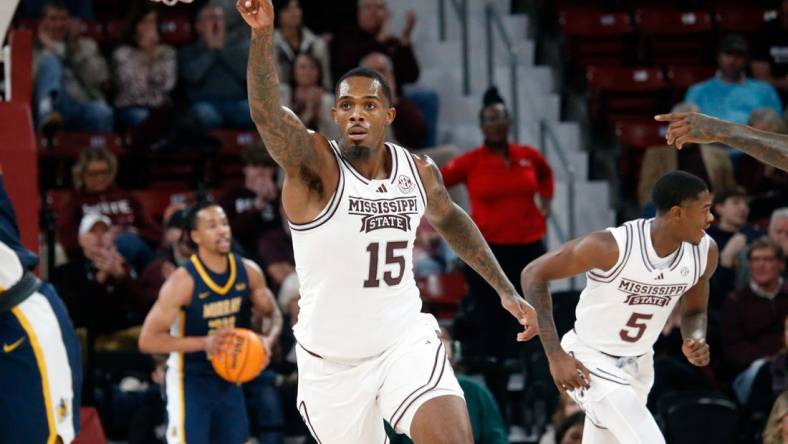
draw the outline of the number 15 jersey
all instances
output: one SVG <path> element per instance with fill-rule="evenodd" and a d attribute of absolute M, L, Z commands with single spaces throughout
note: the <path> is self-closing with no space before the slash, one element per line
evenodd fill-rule
<path fill-rule="evenodd" d="M 385 144 L 391 159 L 390 175 L 385 179 L 370 180 L 361 175 L 342 155 L 337 142 L 331 141 L 331 147 L 339 168 L 338 186 L 329 203 L 317 218 L 306 224 L 290 224 L 297 272 L 300 283 L 299 317 L 294 329 L 296 339 L 303 348 L 322 357 L 349 360 L 363 359 L 379 355 L 420 322 L 421 301 L 413 273 L 413 248 L 417 229 L 426 206 L 426 194 L 412 156 L 404 148 L 391 144 Z"/>
<path fill-rule="evenodd" d="M 651 225 L 653 220 L 637 219 L 608 230 L 615 238 L 619 251 L 619 258 L 614 267 L 606 271 L 595 269 L 586 273 L 587 283 L 576 308 L 575 332 L 582 343 L 606 354 L 617 356 L 639 356 L 651 350 L 675 305 L 683 294 L 698 282 L 706 268 L 710 238 L 705 234 L 698 246 L 685 242 L 668 258 L 658 258 L 651 243 Z"/>

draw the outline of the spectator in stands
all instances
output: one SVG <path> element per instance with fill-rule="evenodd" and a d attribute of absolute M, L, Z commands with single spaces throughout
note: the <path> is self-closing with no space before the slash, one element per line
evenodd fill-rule
<path fill-rule="evenodd" d="M 721 191 L 714 196 L 713 209 L 716 216 L 716 223 L 706 231 L 716 242 L 720 251 L 719 258 L 719 266 L 711 280 L 710 305 L 715 308 L 720 307 L 729 293 L 735 286 L 737 258 L 753 240 L 760 237 L 764 234 L 747 223 L 749 212 L 748 196 L 745 190 L 739 186 L 731 189 Z"/>
<path fill-rule="evenodd" d="M 482 384 L 476 380 L 457 372 L 456 376 L 464 394 L 472 429 L 474 444 L 509 444 L 507 429 L 500 412 L 490 391 Z M 446 328 L 441 328 L 439 336 L 443 344 L 447 360 L 452 366 L 456 365 L 457 358 L 454 354 L 454 342 L 450 333 Z M 386 429 L 392 444 L 412 444 L 411 440 L 405 435 L 397 435 L 387 424 Z"/>
<path fill-rule="evenodd" d="M 242 152 L 244 181 L 243 186 L 228 190 L 219 201 L 230 222 L 233 234 L 235 239 L 250 257 L 257 259 L 257 242 L 267 231 L 281 226 L 279 206 L 279 197 L 280 193 L 277 183 L 277 166 L 261 143 L 245 147 Z"/>
<path fill-rule="evenodd" d="M 580 407 L 566 392 L 562 392 L 560 395 L 557 407 L 546 430 L 543 434 L 539 441 L 539 444 L 556 444 L 556 432 L 564 421 L 567 418 L 581 411 Z"/>
<path fill-rule="evenodd" d="M 335 33 L 330 43 L 330 53 L 332 69 L 332 78 L 337 79 L 351 69 L 356 68 L 363 57 L 372 52 L 381 52 L 389 56 L 393 60 L 395 76 L 398 82 L 397 87 L 401 90 L 402 85 L 417 81 L 419 74 L 419 66 L 411 45 L 411 37 L 416 21 L 416 15 L 414 11 L 407 11 L 405 27 L 399 37 L 392 35 L 390 27 L 391 15 L 385 0 L 359 0 L 358 5 L 356 27 L 348 29 Z"/>
<path fill-rule="evenodd" d="M 532 147 L 510 143 L 508 137 L 511 122 L 509 112 L 494 86 L 485 93 L 483 105 L 479 115 L 484 141 L 483 145 L 455 158 L 441 169 L 446 187 L 464 183 L 468 188 L 472 216 L 509 279 L 516 283 L 522 268 L 545 251 L 543 240 L 546 230 L 546 217 L 550 210 L 554 184 L 552 169 L 539 151 Z M 513 319 L 508 319 L 493 296 L 494 290 L 474 272 L 469 271 L 468 281 L 472 295 L 489 311 L 485 323 L 489 328 L 487 342 L 498 355 L 505 355 L 504 350 L 515 344 L 511 339 L 519 327 Z"/>
<path fill-rule="evenodd" d="M 63 3 L 74 17 L 84 19 L 93 17 L 93 0 L 65 0 Z M 44 9 L 47 2 L 44 0 L 26 0 L 20 4 L 20 9 L 23 17 L 31 19 L 37 19 L 42 17 L 45 13 Z"/>
<path fill-rule="evenodd" d="M 729 189 L 736 185 L 734 178 L 732 163 L 726 151 L 712 145 L 687 144 L 680 151 L 669 145 L 661 145 L 648 148 L 644 154 L 638 186 L 638 201 L 640 206 L 644 207 L 650 203 L 652 189 L 658 178 L 670 171 L 678 169 L 686 171 L 699 177 L 709 184 L 711 191 Z M 673 106 L 672 113 L 697 111 L 697 106 L 683 102 Z"/>
<path fill-rule="evenodd" d="M 293 70 L 295 66 L 297 56 L 304 53 L 309 54 L 315 59 L 322 77 L 321 84 L 325 90 L 333 90 L 328 48 L 325 41 L 303 25 L 303 13 L 300 0 L 279 0 L 274 2 L 275 12 L 275 19 L 277 23 L 273 38 L 275 51 L 278 64 L 278 72 L 280 84 L 293 84 Z"/>
<path fill-rule="evenodd" d="M 753 199 L 768 199 L 772 206 L 769 210 L 779 206 L 788 205 L 788 173 L 772 166 L 765 164 L 750 156 L 743 155 L 737 158 L 736 171 L 737 183 L 743 186 Z M 760 130 L 783 134 L 788 132 L 786 125 L 782 118 L 772 108 L 759 108 L 751 113 L 747 125 Z M 772 211 L 767 211 L 767 215 Z"/>
<path fill-rule="evenodd" d="M 785 257 L 779 245 L 764 236 L 753 242 L 748 250 L 751 280 L 748 286 L 733 293 L 725 302 L 722 318 L 722 336 L 723 354 L 731 370 L 739 374 L 734 383 L 740 401 L 745 402 L 749 397 L 749 392 L 758 370 L 767 361 L 764 359 L 775 355 L 783 348 L 785 319 L 788 314 L 788 286 L 781 276 L 785 266 Z"/>
<path fill-rule="evenodd" d="M 130 416 L 128 444 L 166 444 L 166 423 L 164 393 L 164 384 L 167 355 L 153 355 L 154 367 L 150 374 L 151 386 L 146 393 L 146 397 L 143 404 Z"/>
<path fill-rule="evenodd" d="M 71 130 L 110 132 L 113 126 L 113 110 L 106 102 L 103 90 L 109 78 L 109 72 L 106 61 L 102 56 L 95 41 L 86 37 L 79 36 L 79 23 L 72 20 L 66 7 L 62 0 L 46 0 L 43 9 L 43 16 L 38 28 L 33 57 L 33 72 L 35 91 L 34 102 L 39 130 L 50 133 L 61 127 Z"/>
<path fill-rule="evenodd" d="M 739 35 L 728 35 L 721 42 L 718 57 L 718 72 L 715 77 L 692 86 L 687 92 L 685 101 L 697 105 L 702 113 L 738 123 L 745 124 L 753 110 L 760 108 L 772 108 L 782 116 L 782 106 L 779 98 L 774 88 L 766 82 L 747 78 L 746 71 L 749 50 L 745 39 Z"/>
<path fill-rule="evenodd" d="M 187 210 L 183 209 L 175 211 L 166 221 L 164 237 L 164 248 L 154 260 L 146 267 L 141 275 L 140 282 L 143 299 L 153 304 L 158 296 L 159 290 L 168 277 L 180 266 L 188 261 L 193 252 L 192 246 L 184 232 L 186 225 Z"/>
<path fill-rule="evenodd" d="M 115 332 L 140 323 L 151 306 L 140 298 L 140 291 L 135 271 L 118 251 L 113 243 L 112 223 L 109 217 L 97 212 L 87 212 L 81 219 L 78 230 L 80 255 L 71 259 L 69 263 L 60 266 L 54 269 L 52 281 L 60 291 L 76 326 L 87 328 L 90 335 L 95 338 L 95 335 Z"/>
<path fill-rule="evenodd" d="M 131 19 L 128 32 L 127 43 L 117 48 L 113 53 L 113 62 L 117 87 L 117 94 L 115 98 L 115 105 L 118 109 L 118 119 L 122 128 L 136 127 L 150 115 L 152 110 L 169 102 L 169 94 L 175 85 L 177 77 L 176 68 L 176 52 L 171 46 L 160 43 L 158 27 L 158 12 L 150 6 L 141 8 Z"/>
<path fill-rule="evenodd" d="M 585 423 L 585 412 L 580 411 L 566 418 L 558 427 L 556 433 L 556 444 L 581 444 L 582 440 Z"/>
<path fill-rule="evenodd" d="M 763 444 L 782 444 L 788 442 L 788 390 L 779 395 L 775 402 L 766 424 L 763 434 Z"/>
<path fill-rule="evenodd" d="M 281 223 L 278 226 L 266 231 L 257 241 L 257 254 L 259 257 L 259 262 L 269 278 L 268 284 L 272 290 L 278 289 L 286 277 L 295 271 L 295 262 L 290 229 L 282 205 L 279 206 Z"/>
<path fill-rule="evenodd" d="M 417 279 L 432 275 L 447 273 L 453 271 L 457 263 L 458 258 L 448 245 L 425 219 L 422 220 L 418 228 L 414 245 L 413 260 L 413 267 L 414 275 Z"/>
<path fill-rule="evenodd" d="M 774 211 L 771 216 L 768 231 L 768 236 L 779 245 L 781 246 L 784 254 L 788 255 L 788 207 L 784 207 Z"/>
<path fill-rule="evenodd" d="M 188 98 L 192 104 L 192 111 L 203 126 L 210 129 L 223 127 L 249 129 L 253 127 L 246 92 L 246 72 L 249 44 L 248 40 L 230 45 L 227 40 L 224 10 L 220 7 L 207 2 L 200 10 L 196 18 L 195 27 L 199 37 L 197 42 L 180 50 L 178 56 L 178 70 Z"/>
<path fill-rule="evenodd" d="M 300 53 L 295 57 L 292 68 L 291 80 L 289 84 L 280 83 L 280 97 L 281 105 L 290 108 L 301 120 L 307 128 L 318 132 L 329 139 L 339 139 L 339 130 L 333 119 L 331 112 L 335 102 L 334 95 L 323 87 L 323 73 L 320 61 L 310 53 Z"/>
<path fill-rule="evenodd" d="M 406 97 L 402 97 L 397 87 L 397 82 L 392 59 L 384 53 L 376 51 L 368 54 L 361 59 L 360 66 L 375 70 L 382 74 L 392 88 L 392 105 L 397 111 L 396 118 L 391 126 L 388 139 L 411 150 L 417 150 L 427 147 L 428 128 L 424 116 L 416 104 Z"/>
<path fill-rule="evenodd" d="M 783 99 L 783 104 L 788 96 L 788 0 L 783 0 L 781 6 L 778 10 L 778 17 L 768 21 L 761 26 L 754 39 L 753 54 L 751 65 L 751 70 L 755 78 L 769 83 L 777 89 Z"/>
<path fill-rule="evenodd" d="M 118 162 L 116 156 L 104 148 L 86 148 L 81 153 L 72 171 L 75 190 L 66 212 L 58 223 L 58 238 L 70 257 L 76 251 L 78 226 L 84 215 L 90 212 L 100 212 L 111 219 L 117 248 L 136 272 L 140 273 L 152 258 L 153 253 L 143 239 L 156 246 L 161 238 L 159 227 L 145 211 L 139 201 L 129 192 L 116 187 L 114 183 L 118 168 Z"/>

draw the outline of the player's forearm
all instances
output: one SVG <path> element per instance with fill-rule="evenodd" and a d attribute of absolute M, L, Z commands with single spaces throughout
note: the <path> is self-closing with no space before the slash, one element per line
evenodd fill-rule
<path fill-rule="evenodd" d="M 437 231 L 461 259 L 470 266 L 481 276 L 497 291 L 499 295 L 516 293 L 515 289 L 504 273 L 478 228 L 465 211 L 455 204 L 451 202 L 452 208 L 447 216 L 434 226 Z"/>
<path fill-rule="evenodd" d="M 274 342 L 277 341 L 281 333 L 283 324 L 283 317 L 278 307 L 274 307 L 273 311 L 270 316 L 272 321 L 270 326 L 267 331 L 263 331 L 264 335 L 272 339 Z"/>
<path fill-rule="evenodd" d="M 190 353 L 195 352 L 204 351 L 206 347 L 206 337 L 175 337 L 167 333 L 154 334 L 140 335 L 138 346 L 141 352 L 151 354 L 164 354 L 174 352 Z"/>
<path fill-rule="evenodd" d="M 548 282 L 534 275 L 533 271 L 527 268 L 521 273 L 521 283 L 524 293 L 525 300 L 533 306 L 536 311 L 539 328 L 539 337 L 548 358 L 555 353 L 563 351 L 553 317 L 553 308 L 552 299 L 548 287 Z"/>
<path fill-rule="evenodd" d="M 694 313 L 683 313 L 680 329 L 681 330 L 682 338 L 686 340 L 691 339 L 698 340 L 706 338 L 707 326 L 707 314 L 704 312 L 698 312 Z"/>
<path fill-rule="evenodd" d="M 766 163 L 786 171 L 788 171 L 788 136 L 780 134 L 762 131 L 747 126 L 728 123 L 729 122 L 716 121 L 718 138 L 719 142 L 736 148 Z"/>
<path fill-rule="evenodd" d="M 282 113 L 279 96 L 279 82 L 274 55 L 273 38 L 273 28 L 264 30 L 256 30 L 252 32 L 247 69 L 248 96 L 252 119 L 259 125 L 272 124 Z"/>
<path fill-rule="evenodd" d="M 310 145 L 309 134 L 297 116 L 280 106 L 279 83 L 273 45 L 273 28 L 252 32 L 247 72 L 248 96 L 251 115 L 260 133 L 268 151 L 276 162 L 284 168 L 297 167 L 303 164 L 309 155 Z"/>

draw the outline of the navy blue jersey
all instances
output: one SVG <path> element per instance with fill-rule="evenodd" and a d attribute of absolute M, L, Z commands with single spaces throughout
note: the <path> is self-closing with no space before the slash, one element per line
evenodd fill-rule
<path fill-rule="evenodd" d="M 226 272 L 222 274 L 214 273 L 205 266 L 195 253 L 183 267 L 190 273 L 194 282 L 194 287 L 190 304 L 182 308 L 181 316 L 173 327 L 173 336 L 205 336 L 224 327 L 237 327 L 250 328 L 251 303 L 248 277 L 241 256 L 231 253 L 227 255 L 228 264 Z M 205 352 L 184 353 L 184 373 L 189 374 L 214 374 Z"/>

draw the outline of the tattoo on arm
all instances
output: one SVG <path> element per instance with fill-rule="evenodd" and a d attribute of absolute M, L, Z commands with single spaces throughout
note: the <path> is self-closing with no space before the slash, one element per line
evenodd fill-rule
<path fill-rule="evenodd" d="M 470 266 L 481 276 L 500 294 L 515 294 L 516 290 L 504 273 L 478 228 L 466 212 L 452 201 L 444 185 L 438 168 L 433 165 L 431 169 L 433 177 L 433 188 L 429 191 L 428 210 L 428 219 L 442 237 L 464 262 Z"/>
<path fill-rule="evenodd" d="M 279 84 L 273 47 L 273 29 L 262 31 L 253 31 L 251 41 L 247 71 L 248 97 L 252 117 L 259 130 L 268 151 L 277 163 L 284 168 L 298 167 L 310 160 L 313 154 L 310 141 L 310 136 L 303 124 L 296 115 L 281 107 L 279 99 Z"/>
<path fill-rule="evenodd" d="M 732 125 L 728 123 L 719 121 L 713 121 L 713 126 L 730 125 L 729 131 L 719 128 L 713 128 L 717 133 L 722 135 L 720 141 L 725 144 L 739 149 L 761 161 L 788 172 L 788 136 L 781 134 L 772 133 L 758 130 L 742 125 Z"/>
<path fill-rule="evenodd" d="M 550 355 L 555 352 L 562 350 L 560 343 L 560 339 L 554 322 L 553 313 L 553 305 L 547 282 L 536 280 L 532 280 L 524 290 L 525 292 L 524 298 L 534 307 L 537 313 L 537 318 L 539 326 L 539 336 L 544 348 L 546 354 Z"/>

